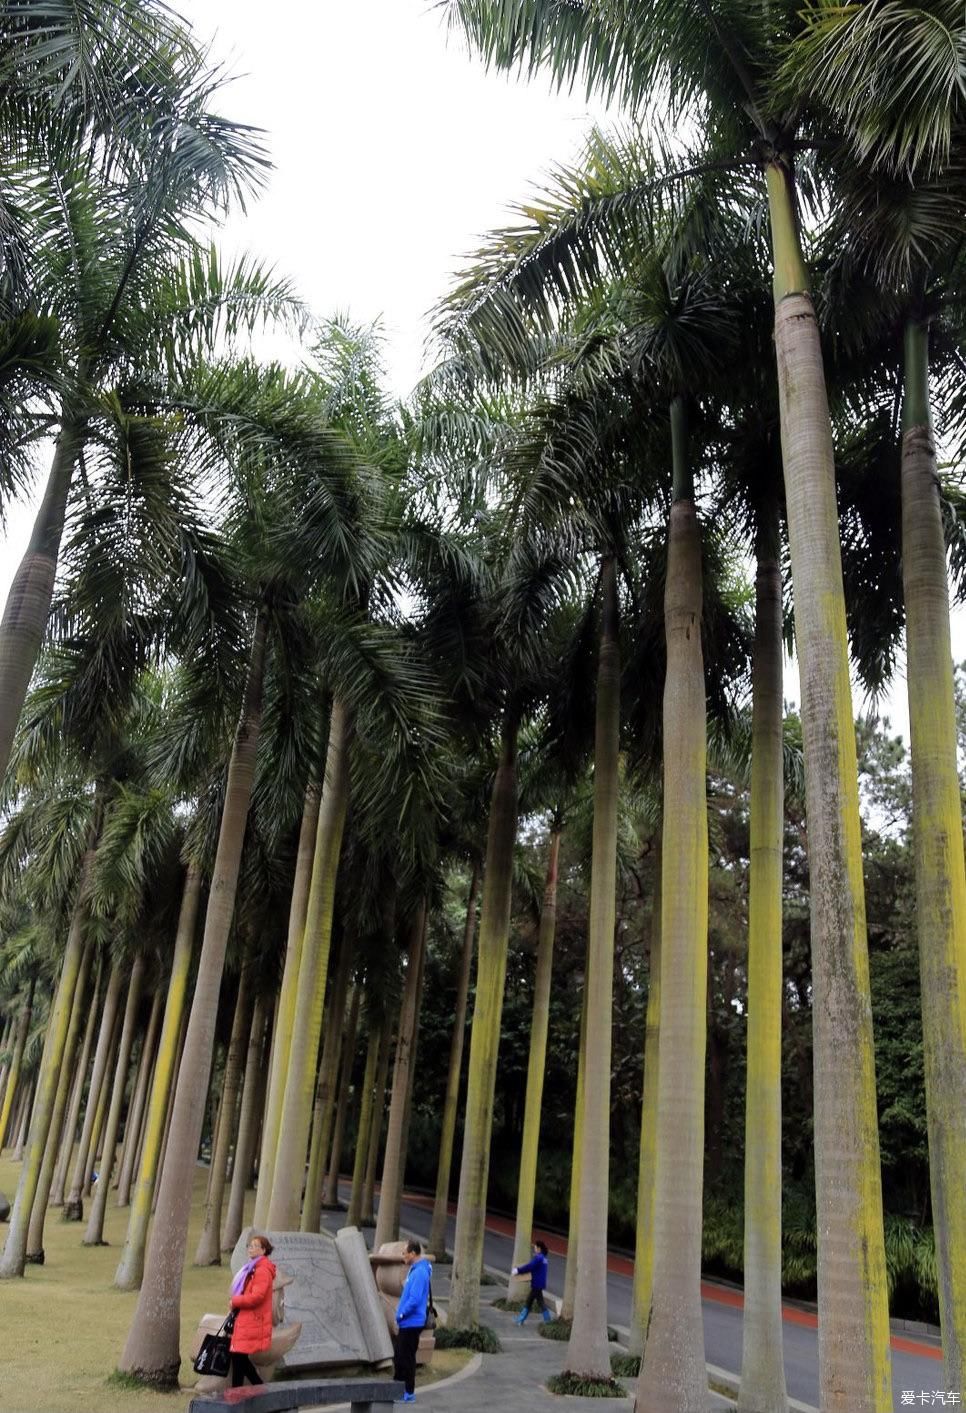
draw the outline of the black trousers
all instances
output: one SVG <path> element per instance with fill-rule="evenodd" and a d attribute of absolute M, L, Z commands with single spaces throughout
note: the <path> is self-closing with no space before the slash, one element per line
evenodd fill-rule
<path fill-rule="evenodd" d="M 406 1392 L 413 1394 L 416 1368 L 416 1357 L 420 1336 L 422 1332 L 420 1328 L 400 1328 L 394 1339 L 394 1377 L 404 1382 Z"/>
<path fill-rule="evenodd" d="M 232 1388 L 242 1386 L 246 1377 L 252 1385 L 259 1385 L 264 1382 L 251 1360 L 247 1354 L 232 1351 L 230 1355 L 231 1361 L 231 1373 L 230 1384 Z"/>
<path fill-rule="evenodd" d="M 531 1287 L 525 1302 L 525 1309 L 528 1313 L 532 1312 L 535 1305 L 542 1313 L 547 1309 L 544 1300 L 544 1295 L 542 1290 L 535 1290 Z"/>

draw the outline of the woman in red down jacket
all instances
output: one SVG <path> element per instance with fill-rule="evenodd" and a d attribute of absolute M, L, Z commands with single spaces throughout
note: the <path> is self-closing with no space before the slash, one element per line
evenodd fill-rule
<path fill-rule="evenodd" d="M 273 1249 L 272 1243 L 264 1235 L 252 1234 L 247 1249 L 249 1259 L 233 1279 L 231 1290 L 231 1306 L 236 1315 L 231 1338 L 231 1387 L 242 1386 L 246 1376 L 252 1384 L 264 1383 L 249 1355 L 270 1348 L 272 1337 L 272 1295 L 276 1268 L 269 1258 Z"/>

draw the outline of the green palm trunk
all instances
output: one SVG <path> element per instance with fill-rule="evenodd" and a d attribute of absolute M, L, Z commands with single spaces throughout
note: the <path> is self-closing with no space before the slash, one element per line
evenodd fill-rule
<path fill-rule="evenodd" d="M 661 1050 L 658 1079 L 658 1152 L 654 1212 L 654 1248 L 651 1312 L 635 1407 L 637 1413 L 663 1413 L 668 1406 L 702 1409 L 708 1401 L 700 1286 L 703 1176 L 707 976 L 708 864 L 706 777 L 706 706 L 701 631 L 702 609 L 701 541 L 687 459 L 685 410 L 680 397 L 671 406 L 674 459 L 674 496 L 670 515 L 665 606 L 667 657 L 663 720 L 664 764 L 662 866 Z"/>
<path fill-rule="evenodd" d="M 112 1173 L 115 1164 L 117 1141 L 133 1046 L 145 966 L 143 955 L 138 955 L 133 961 L 109 1111 L 106 1124 L 101 1167 L 83 1241 L 84 1245 L 103 1245 L 103 1228 Z"/>
<path fill-rule="evenodd" d="M 579 1200 L 580 1255 L 577 1270 L 572 1331 L 565 1362 L 566 1370 L 577 1375 L 600 1379 L 610 1379 L 610 1354 L 607 1335 L 607 1240 L 609 1181 L 611 1058 L 620 743 L 620 662 L 616 563 L 610 555 L 603 560 L 601 581 L 602 619 L 597 683 L 592 864 L 588 946 L 588 1006 L 585 1096 Z"/>
<path fill-rule="evenodd" d="M 569 1193 L 567 1253 L 563 1296 L 558 1316 L 563 1320 L 572 1321 L 574 1313 L 579 1251 L 579 1200 L 583 1146 L 584 1117 L 586 1106 L 586 1050 L 589 988 L 585 974 L 581 1003 L 581 1012 L 571 1174 Z"/>
<path fill-rule="evenodd" d="M 478 1325 L 490 1145 L 497 1060 L 505 982 L 512 892 L 513 858 L 517 827 L 517 722 L 508 712 L 503 725 L 501 753 L 491 798 L 480 927 L 475 1011 L 471 1036 L 468 1084 L 455 1239 L 449 1322 L 455 1327 Z"/>
<path fill-rule="evenodd" d="M 809 844 L 813 1000 L 815 1151 L 818 1246 L 818 1303 L 823 1332 L 819 1350 L 822 1413 L 886 1413 L 892 1406 L 887 1279 L 884 1248 L 875 1076 L 855 741 L 830 421 L 819 333 L 801 253 L 791 171 L 775 161 L 766 170 L 775 270 L 775 333 L 784 474 L 800 675 Z"/>
<path fill-rule="evenodd" d="M 75 1069 L 67 1115 L 63 1128 L 60 1147 L 49 1193 L 48 1206 L 63 1207 L 70 1161 L 75 1143 L 84 1087 L 86 1083 L 97 1024 L 101 991 L 101 962 L 98 958 L 81 1049 Z"/>
<path fill-rule="evenodd" d="M 454 1013 L 446 1090 L 441 1126 L 434 1205 L 428 1246 L 428 1250 L 441 1259 L 446 1250 L 446 1237 L 450 1182 L 466 1027 L 466 1017 L 476 923 L 477 901 L 481 875 L 479 864 L 474 862 L 468 899 Z"/>
<path fill-rule="evenodd" d="M 290 906 L 287 945 L 282 981 L 273 1031 L 269 1080 L 267 1090 L 258 1169 L 259 1177 L 253 1221 L 256 1228 L 263 1228 L 267 1223 L 283 1102 L 286 1084 L 307 910 L 321 795 L 319 785 L 311 780 L 306 788 Z"/>
<path fill-rule="evenodd" d="M 272 1230 L 293 1230 L 298 1226 L 315 1084 L 315 1073 L 322 1022 L 338 867 L 349 797 L 349 771 L 348 754 L 351 731 L 348 710 L 337 698 L 332 705 L 326 761 L 297 988 L 295 1013 L 267 1223 Z"/>
<path fill-rule="evenodd" d="M 118 1289 L 131 1290 L 139 1288 L 143 1271 L 146 1242 L 174 1073 L 178 1056 L 201 888 L 201 874 L 196 865 L 190 863 L 186 873 L 157 1057 L 145 1125 L 145 1136 L 133 1194 L 124 1248 L 113 1282 Z"/>
<path fill-rule="evenodd" d="M 229 1152 L 235 1133 L 235 1119 L 244 1056 L 247 1045 L 250 1021 L 251 999 L 247 971 L 243 970 L 240 978 L 224 1073 L 221 1108 L 222 1114 L 217 1143 L 212 1150 L 211 1167 L 211 1183 L 206 1203 L 204 1224 L 194 1259 L 194 1265 L 221 1265 L 220 1228 Z"/>
<path fill-rule="evenodd" d="M 193 1178 L 204 1118 L 224 960 L 232 922 L 261 724 L 267 621 L 263 610 L 256 621 L 245 693 L 232 750 L 197 977 L 184 1043 L 156 1206 L 156 1217 L 148 1249 L 138 1302 L 119 1365 L 121 1371 L 156 1387 L 169 1387 L 177 1381 L 180 1358 L 180 1299 Z"/>
<path fill-rule="evenodd" d="M 549 854 L 539 929 L 524 1115 L 512 1266 L 520 1266 L 530 1259 L 547 1042 L 554 942 L 555 938 L 560 839 L 560 829 L 555 827 L 550 834 Z M 524 1296 L 530 1285 L 528 1278 L 510 1276 L 506 1297 L 516 1301 Z"/>
<path fill-rule="evenodd" d="M 83 861 L 56 993 L 49 1018 L 21 1174 L 11 1214 L 7 1238 L 0 1264 L 0 1280 L 23 1275 L 30 1217 L 40 1178 L 63 1066 L 67 1057 L 67 1041 L 75 995 L 85 949 L 84 935 L 88 910 L 88 880 L 94 857 L 94 845 L 101 825 L 99 817 L 92 827 L 91 840 Z"/>
<path fill-rule="evenodd" d="M 405 982 L 401 1003 L 380 1195 L 373 1245 L 374 1250 L 398 1237 L 398 1209 L 403 1183 L 405 1119 L 420 998 L 421 966 L 426 933 L 426 904 L 423 900 L 413 921 Z"/>
<path fill-rule="evenodd" d="M 32 979 L 27 999 L 21 1008 L 16 1024 L 12 1053 L 2 1108 L 0 1108 L 0 1151 L 6 1143 L 8 1136 L 8 1126 L 13 1130 L 10 1122 L 15 1099 L 21 1096 L 19 1088 L 23 1056 L 32 1016 L 35 983 Z"/>
<path fill-rule="evenodd" d="M 62 1215 L 64 1220 L 79 1221 L 84 1213 L 82 1197 L 95 1139 L 95 1128 L 112 1046 L 115 1023 L 119 1008 L 123 976 L 119 963 L 115 960 L 112 964 L 104 999 L 81 1134 Z"/>
<path fill-rule="evenodd" d="M 365 1172 L 368 1153 L 368 1141 L 371 1124 L 375 1082 L 379 1062 L 382 1034 L 386 1024 L 384 1020 L 381 1025 L 375 1026 L 370 1030 L 362 1089 L 353 1167 L 351 1195 L 346 1221 L 347 1226 L 359 1226 L 361 1222 Z"/>
<path fill-rule="evenodd" d="M 147 1029 L 144 1036 L 134 1094 L 125 1127 L 124 1151 L 117 1186 L 116 1206 L 127 1207 L 130 1203 L 130 1193 L 135 1171 L 143 1148 L 145 1111 L 155 1063 L 159 1028 L 162 1017 L 163 994 L 160 987 L 154 990 Z"/>
<path fill-rule="evenodd" d="M 929 398 L 928 327 L 910 320 L 905 336 L 905 386 L 902 458 L 902 566 L 907 629 L 907 663 L 913 792 L 913 819 L 931 1191 L 946 1389 L 962 1389 L 966 1374 L 966 1212 L 962 1199 L 962 1180 L 966 1165 L 966 1134 L 962 1128 L 966 1104 L 966 891 L 945 549 Z"/>
<path fill-rule="evenodd" d="M 245 1194 L 251 1172 L 256 1136 L 255 1132 L 259 1091 L 259 1073 L 266 1040 L 267 1009 L 264 996 L 260 991 L 255 1000 L 249 1037 L 239 1116 L 238 1131 L 234 1153 L 229 1198 L 221 1233 L 220 1242 L 222 1252 L 233 1251 L 243 1228 Z"/>
<path fill-rule="evenodd" d="M 657 849 L 654 896 L 652 906 L 649 953 L 648 993 L 645 1026 L 644 1063 L 636 1219 L 635 1255 L 628 1353 L 639 1357 L 643 1355 L 652 1294 L 654 1241 L 654 1211 L 657 1157 L 657 1115 L 660 1054 L 661 962 L 661 849 L 659 841 Z"/>
<path fill-rule="evenodd" d="M 783 1413 L 787 1403 L 783 1358 L 781 1295 L 782 1166 L 781 1159 L 782 885 L 784 821 L 782 725 L 783 721 L 782 602 L 777 506 L 759 532 L 756 586 L 756 617 L 753 674 L 748 960 L 743 1351 L 739 1413 Z"/>
<path fill-rule="evenodd" d="M 345 1128 L 351 1091 L 361 993 L 361 988 L 357 986 L 353 990 L 343 1042 L 342 1068 L 333 1129 L 329 1165 L 322 1200 L 325 1206 L 332 1208 L 339 1206 L 338 1182 Z"/>
<path fill-rule="evenodd" d="M 367 1155 L 361 1207 L 361 1225 L 375 1227 L 374 1199 L 375 1183 L 380 1148 L 385 1105 L 385 1095 L 392 1044 L 392 1027 L 388 1014 L 382 1029 L 379 1060 L 373 1098 L 371 1122 L 367 1143 Z"/>
<path fill-rule="evenodd" d="M 319 1232 L 325 1167 L 330 1148 L 333 1127 L 340 1052 L 342 1042 L 346 1000 L 353 949 L 348 936 L 344 935 L 336 971 L 324 1015 L 322 1056 L 315 1090 L 309 1160 L 302 1211 L 301 1230 Z"/>
<path fill-rule="evenodd" d="M 88 942 L 85 946 L 82 962 L 76 985 L 59 1081 L 50 1123 L 49 1134 L 31 1211 L 27 1237 L 26 1262 L 43 1265 L 45 1259 L 44 1244 L 44 1230 L 47 1209 L 64 1117 L 71 1087 L 75 1049 L 80 1031 L 81 1016 L 91 1003 L 86 994 L 93 953 L 92 943 Z"/>

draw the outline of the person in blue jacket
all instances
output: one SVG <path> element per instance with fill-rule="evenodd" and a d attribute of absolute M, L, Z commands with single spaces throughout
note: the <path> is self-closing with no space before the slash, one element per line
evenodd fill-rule
<path fill-rule="evenodd" d="M 546 1288 L 548 1276 L 548 1249 L 544 1242 L 538 1241 L 533 1244 L 533 1258 L 527 1263 L 512 1270 L 512 1275 L 522 1275 L 529 1273 L 531 1277 L 531 1288 L 524 1307 L 515 1322 L 522 1326 L 535 1304 L 542 1313 L 544 1322 L 549 1322 L 552 1317 L 544 1302 L 544 1292 Z"/>
<path fill-rule="evenodd" d="M 411 1239 L 406 1244 L 403 1260 L 409 1269 L 400 1297 L 396 1313 L 397 1333 L 394 1340 L 394 1377 L 404 1382 L 405 1388 L 402 1402 L 415 1402 L 414 1388 L 416 1365 L 416 1357 L 420 1334 L 425 1325 L 431 1289 L 431 1262 L 422 1257 L 422 1248 L 419 1240 Z"/>

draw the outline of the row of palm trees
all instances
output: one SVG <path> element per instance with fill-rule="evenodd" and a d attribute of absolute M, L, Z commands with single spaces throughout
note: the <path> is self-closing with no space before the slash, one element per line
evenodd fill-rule
<path fill-rule="evenodd" d="M 947 1387 L 961 1386 L 966 1254 L 955 1197 L 966 1031 L 960 995 L 966 907 L 949 636 L 945 538 L 958 536 L 958 492 L 937 475 L 933 407 L 954 445 L 960 423 L 958 101 L 932 46 L 895 104 L 882 100 L 904 56 L 921 50 L 925 12 L 676 6 L 448 3 L 449 14 L 488 61 L 617 97 L 643 126 L 590 137 L 585 156 L 480 251 L 438 313 L 441 363 L 403 409 L 383 393 L 376 337 L 340 322 L 315 327 L 287 284 L 244 260 L 228 271 L 193 226 L 257 184 L 265 160 L 257 136 L 214 115 L 218 80 L 183 29 L 149 4 L 106 5 L 69 20 L 39 0 L 31 28 L 10 5 L 2 45 L 35 86 L 19 181 L 38 199 L 14 212 L 8 325 L 45 342 L 13 357 L 8 389 L 11 466 L 40 431 L 56 437 L 51 478 L 0 631 L 7 769 L 1 869 L 8 970 L 0 1143 L 28 1129 L 0 1276 L 18 1275 L 38 1251 L 55 1171 L 76 1151 L 66 1209 L 76 1209 L 100 1135 L 108 1172 L 125 1110 L 132 1218 L 117 1283 L 141 1292 L 120 1368 L 161 1386 L 176 1380 L 191 1181 L 212 1093 L 220 1096 L 201 1260 L 236 1231 L 257 1144 L 256 1223 L 316 1230 L 324 1176 L 338 1173 L 352 1052 L 363 992 L 369 1039 L 351 1205 L 357 1217 L 372 1203 L 401 939 L 405 952 L 377 1239 L 396 1233 L 427 927 L 448 862 L 469 859 L 472 876 L 433 1228 L 439 1244 L 449 1189 L 476 895 L 482 893 L 449 1320 L 475 1325 L 518 821 L 547 811 L 558 833 L 593 760 L 593 855 L 565 1312 L 573 1321 L 566 1368 L 582 1378 L 609 1380 L 605 1295 L 617 799 L 643 787 L 664 822 L 648 1017 L 632 1344 L 643 1353 L 636 1408 L 699 1407 L 707 1400 L 700 1287 L 708 900 L 707 751 L 735 747 L 735 707 L 751 677 L 752 855 L 749 938 L 745 1348 L 740 1406 L 748 1412 L 782 1407 L 780 1091 L 783 525 L 800 666 L 811 889 L 822 1410 L 891 1407 L 888 1322 L 850 662 L 873 689 L 884 683 L 906 622 L 930 1147 Z M 516 1245 L 525 1250 L 532 1213 L 556 874 L 550 849 Z M 246 338 L 268 318 L 300 329 L 313 357 L 297 375 L 252 360 Z M 100 86 L 62 82 L 89 31 L 104 51 Z M 224 1062 L 212 1073 L 226 966 L 240 977 Z M 152 1005 L 129 1102 L 125 1099 L 143 986 L 164 955 Z M 654 94 L 697 139 L 688 151 L 659 131 Z M 82 1025 L 85 998 L 104 989 L 98 1036 Z M 86 1236 L 100 1241 L 109 1182 L 102 1180 Z M 32 1090 L 24 1060 L 32 1026 L 44 1040 Z M 757 562 L 753 620 L 740 580 L 746 554 Z M 1 94 L 12 124 L 27 105 L 12 80 Z M 231 1222 L 219 1233 L 232 1147 Z"/>

